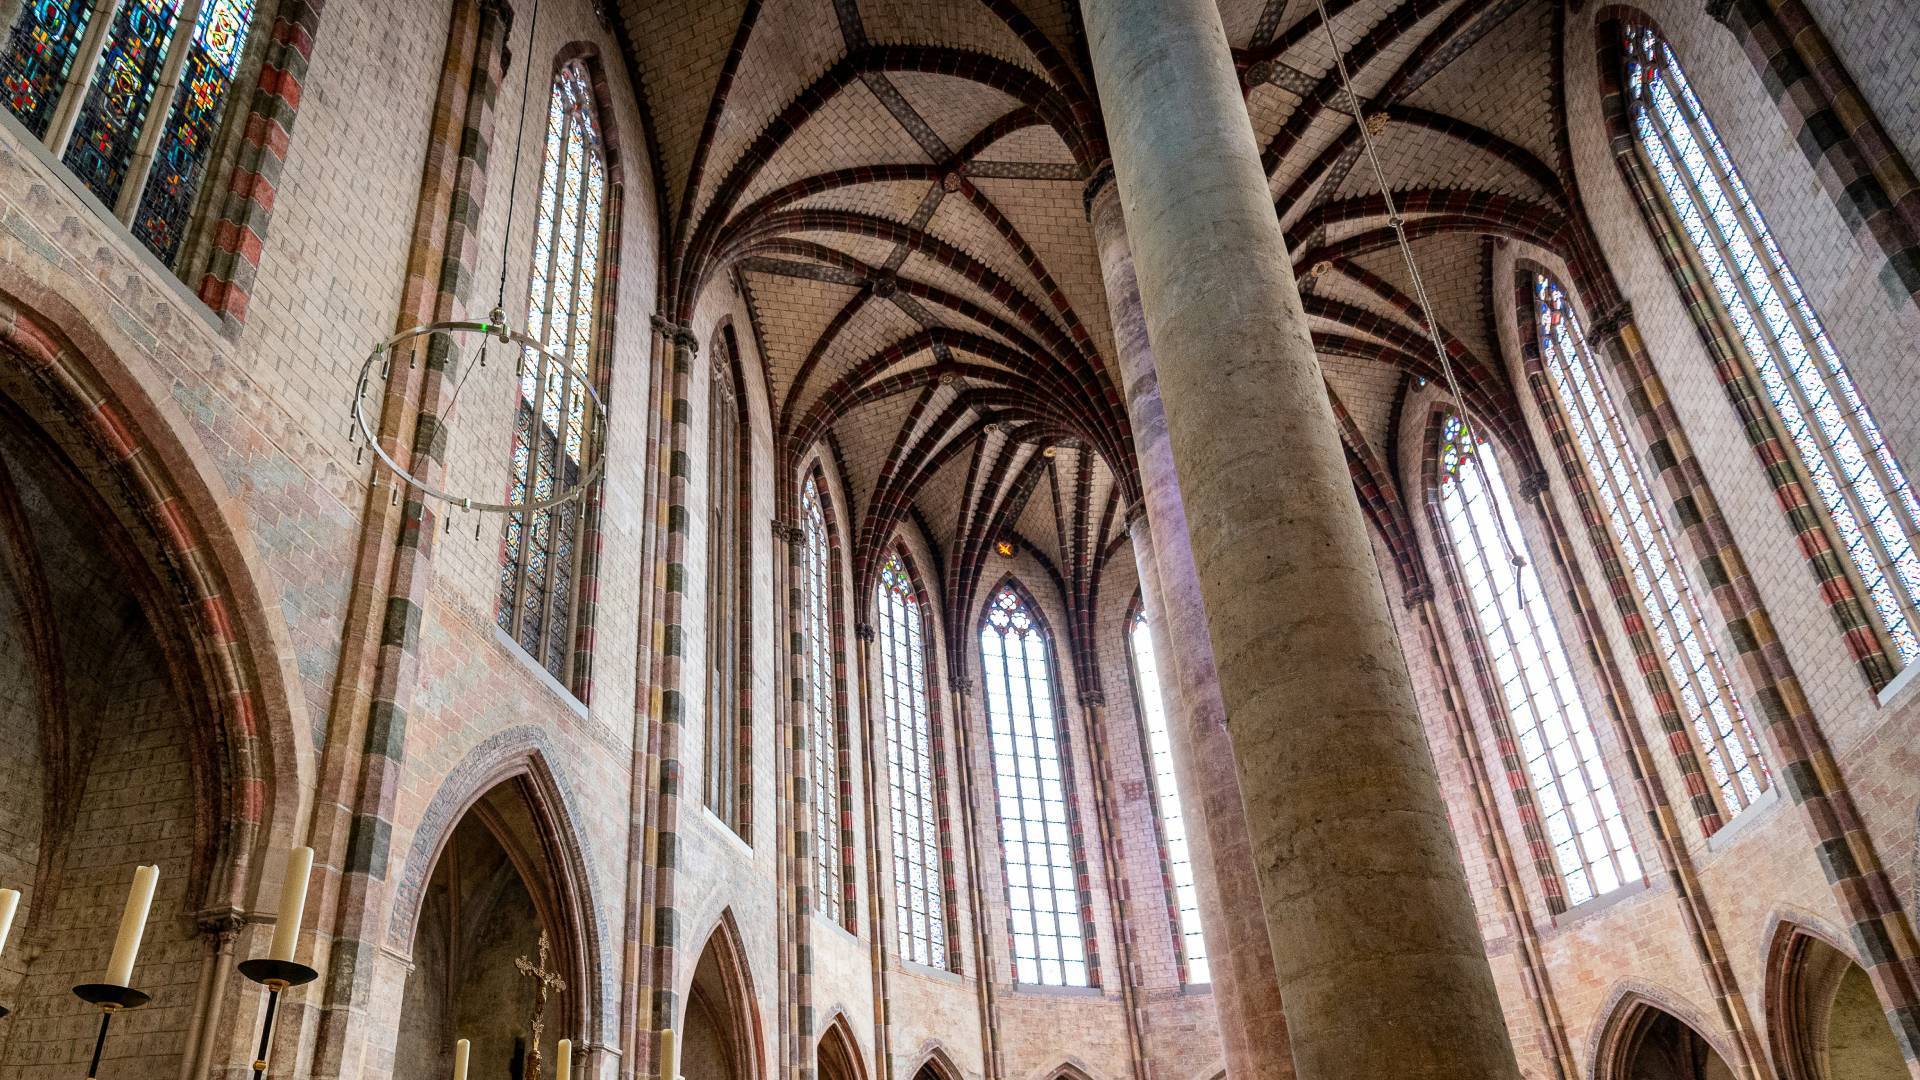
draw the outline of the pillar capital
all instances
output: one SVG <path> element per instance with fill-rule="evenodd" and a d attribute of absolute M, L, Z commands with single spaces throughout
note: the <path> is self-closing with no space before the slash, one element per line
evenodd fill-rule
<path fill-rule="evenodd" d="M 1104 195 L 1110 195 L 1115 176 L 1112 160 L 1107 158 L 1093 168 L 1083 188 L 1083 209 L 1088 222 L 1094 221 L 1094 204 Z"/>

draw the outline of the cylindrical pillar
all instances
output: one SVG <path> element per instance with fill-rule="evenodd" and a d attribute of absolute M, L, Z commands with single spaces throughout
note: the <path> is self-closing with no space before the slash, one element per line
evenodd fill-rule
<path fill-rule="evenodd" d="M 1087 208 L 1099 256 L 1119 370 L 1145 496 L 1145 512 L 1131 520 L 1130 532 L 1155 655 L 1160 659 L 1161 693 L 1196 876 L 1196 892 L 1212 970 L 1212 990 L 1228 1074 L 1246 1080 L 1291 1080 L 1294 1074 L 1237 775 L 1235 771 L 1190 553 L 1185 546 L 1185 526 L 1123 214 L 1107 168 L 1088 183 Z M 1155 536 L 1156 526 L 1179 539 L 1162 557 Z"/>
<path fill-rule="evenodd" d="M 1418 718 L 1411 684 L 1355 497 L 1215 0 L 1083 0 L 1089 45 L 1110 140 L 1217 675 L 1234 751 L 1297 1076 L 1307 1080 L 1392 1076 L 1413 1080 L 1514 1080 L 1518 1075 L 1472 904 Z"/>

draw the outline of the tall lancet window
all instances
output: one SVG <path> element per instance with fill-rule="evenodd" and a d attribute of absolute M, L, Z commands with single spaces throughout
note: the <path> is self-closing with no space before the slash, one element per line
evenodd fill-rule
<path fill-rule="evenodd" d="M 731 827 L 744 834 L 742 767 L 749 759 L 742 716 L 747 674 L 742 661 L 746 598 L 743 553 L 750 545 L 741 528 L 744 460 L 740 411 L 732 379 L 732 332 L 729 326 L 718 339 L 712 356 L 715 367 L 709 386 L 708 435 L 709 517 L 707 560 L 708 675 L 704 773 L 706 806 Z"/>
<path fill-rule="evenodd" d="M 1165 851 L 1168 881 L 1175 910 L 1175 927 L 1181 945 L 1187 983 L 1210 983 L 1210 970 L 1200 921 L 1195 880 L 1180 794 L 1173 766 L 1170 734 L 1146 612 L 1138 609 L 1129 623 L 1129 641 L 1138 701 L 1153 772 L 1153 784 Z"/>
<path fill-rule="evenodd" d="M 1576 905 L 1641 878 L 1642 873 L 1565 652 L 1508 498 L 1496 458 L 1485 443 L 1469 444 L 1465 427 L 1456 416 L 1446 419 L 1440 450 L 1440 506 L 1464 584 L 1537 804 L 1570 905 Z"/>
<path fill-rule="evenodd" d="M 1627 32 L 1628 80 L 1636 139 L 1692 252 L 1695 274 L 1704 277 L 1740 352 L 1773 414 L 1774 426 L 1793 451 L 1869 604 L 1899 667 L 1920 656 L 1920 556 L 1913 541 L 1920 526 L 1920 506 L 1901 467 L 1775 240 L 1667 43 L 1650 28 L 1635 26 Z"/>
<path fill-rule="evenodd" d="M 255 14 L 254 0 L 25 0 L 0 51 L 0 88 L 13 115 L 56 156 L 165 263 L 174 261 L 193 210 Z"/>
<path fill-rule="evenodd" d="M 1062 732 L 1057 723 L 1056 694 L 1046 633 L 1023 595 L 1009 582 L 995 592 L 979 628 L 993 765 L 1010 910 L 1011 943 L 1017 983 L 1063 986 L 1089 986 L 1090 972 L 1076 867 L 1076 846 L 1068 803 L 1069 780 Z"/>
<path fill-rule="evenodd" d="M 835 922 L 847 921 L 842 813 L 841 758 L 836 660 L 838 653 L 833 601 L 834 576 L 829 525 L 822 495 L 811 476 L 803 482 L 801 497 L 803 544 L 801 579 L 804 628 L 805 713 L 810 729 L 815 877 L 819 910 Z"/>
<path fill-rule="evenodd" d="M 552 84 L 528 304 L 528 332 L 568 364 L 528 351 L 521 357 L 508 498 L 513 503 L 543 500 L 578 483 L 589 449 L 591 401 L 584 379 L 595 378 L 606 173 L 601 133 L 586 72 L 577 62 L 562 66 Z M 582 499 L 550 509 L 507 517 L 496 615 L 499 626 L 561 682 L 568 683 L 575 635 Z"/>
<path fill-rule="evenodd" d="M 1703 615 L 1672 538 L 1655 505 L 1653 490 L 1627 437 L 1626 427 L 1596 366 L 1579 321 L 1557 281 L 1535 275 L 1536 325 L 1543 363 L 1574 446 L 1584 460 L 1590 488 L 1610 526 L 1617 552 L 1640 607 L 1628 616 L 1637 646 L 1659 653 L 1668 679 L 1648 678 L 1663 714 L 1676 711 L 1689 723 L 1697 751 L 1705 758 L 1720 812 L 1730 817 L 1749 805 L 1769 782 L 1762 751 L 1705 627 Z"/>
<path fill-rule="evenodd" d="M 897 553 L 882 565 L 875 599 L 882 707 L 885 711 L 894 856 L 894 907 L 899 955 L 917 963 L 945 968 L 949 963 L 938 779 L 938 757 L 927 691 L 925 616 L 914 582 Z"/>

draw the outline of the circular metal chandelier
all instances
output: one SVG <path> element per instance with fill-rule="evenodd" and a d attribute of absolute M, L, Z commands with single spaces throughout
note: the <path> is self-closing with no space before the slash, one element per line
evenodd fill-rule
<path fill-rule="evenodd" d="M 407 488 L 464 511 L 528 514 L 548 510 L 578 499 L 591 487 L 604 470 L 604 451 L 597 445 L 608 411 L 587 370 L 523 332 L 509 327 L 497 307 L 488 321 L 447 320 L 428 323 L 404 330 L 376 344 L 362 362 L 351 412 L 358 433 L 378 458 Z M 562 462 L 565 456 L 556 446 L 553 492 L 535 499 L 541 444 L 548 436 L 540 403 L 548 395 L 537 386 L 528 406 L 534 409 L 526 451 L 531 456 L 526 496 L 519 501 L 495 501 L 452 492 L 426 482 L 402 464 L 381 444 L 366 413 L 367 390 L 373 384 L 376 370 L 383 385 L 391 378 L 394 357 L 405 347 L 438 335 L 446 337 L 451 345 L 461 335 L 481 336 L 478 366 L 485 366 L 484 348 L 491 341 L 520 348 L 520 370 L 524 379 L 526 366 L 532 364 L 544 369 L 550 379 L 555 372 L 586 397 L 577 435 L 584 453 L 577 476 L 567 483 Z M 550 437 L 558 442 L 562 429 L 557 418 Z M 571 411 L 564 401 L 558 408 Z"/>

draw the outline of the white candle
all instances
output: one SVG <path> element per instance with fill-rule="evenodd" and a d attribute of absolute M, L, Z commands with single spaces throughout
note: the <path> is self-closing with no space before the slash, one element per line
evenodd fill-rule
<path fill-rule="evenodd" d="M 107 984 L 125 987 L 131 986 L 132 970 L 141 942 L 156 886 L 159 869 L 157 865 L 143 865 L 136 868 L 109 965 L 104 980 Z"/>
<path fill-rule="evenodd" d="M 285 874 L 282 884 L 270 957 L 274 961 L 292 961 L 301 927 L 313 860 L 313 850 L 309 847 L 302 846 L 289 849 Z"/>
<path fill-rule="evenodd" d="M 4 948 L 14 920 L 21 895 L 17 889 L 0 889 L 0 952 L 4 952 Z"/>
<path fill-rule="evenodd" d="M 557 1042 L 553 1075 L 556 1080 L 570 1080 L 571 1070 L 571 1041 L 566 1039 L 562 1039 Z"/>
<path fill-rule="evenodd" d="M 678 1060 L 676 1050 L 674 1029 L 662 1030 L 659 1041 L 660 1053 L 660 1075 L 663 1080 L 678 1080 Z"/>
<path fill-rule="evenodd" d="M 464 1039 L 458 1039 L 455 1046 L 453 1080 L 466 1080 L 467 1074 L 470 1049 L 470 1040 Z"/>

